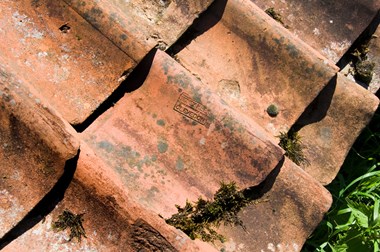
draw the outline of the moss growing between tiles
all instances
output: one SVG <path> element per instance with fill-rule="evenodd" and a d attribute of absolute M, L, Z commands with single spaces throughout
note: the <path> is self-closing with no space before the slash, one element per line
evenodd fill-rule
<path fill-rule="evenodd" d="M 58 216 L 58 220 L 52 223 L 52 227 L 54 231 L 58 232 L 59 231 L 63 231 L 67 228 L 70 228 L 70 233 L 69 240 L 70 242 L 73 238 L 77 238 L 77 239 L 80 243 L 81 241 L 82 236 L 86 238 L 87 238 L 82 223 L 84 221 L 83 216 L 85 214 L 80 214 L 76 215 L 67 210 L 64 210 L 63 213 Z"/>
<path fill-rule="evenodd" d="M 370 61 L 366 60 L 364 61 L 360 61 L 356 62 L 355 67 L 355 79 L 356 79 L 366 84 L 368 84 L 371 82 L 375 65 L 376 64 Z"/>
<path fill-rule="evenodd" d="M 353 65 L 353 74 L 356 80 L 357 80 L 364 83 L 364 84 L 368 84 L 371 82 L 375 65 L 375 63 L 371 61 L 369 61 L 367 55 L 369 51 L 369 46 L 370 42 L 373 37 L 371 37 L 371 38 L 365 41 L 354 50 L 352 54 L 353 60 L 352 59 Z"/>
<path fill-rule="evenodd" d="M 280 140 L 279 145 L 281 147 L 286 151 L 285 155 L 290 159 L 296 164 L 299 165 L 304 164 L 308 164 L 308 162 L 303 153 L 301 139 L 300 135 L 296 132 L 290 130 L 289 132 L 280 132 L 280 135 L 278 136 Z"/>
<path fill-rule="evenodd" d="M 220 189 L 215 193 L 213 201 L 205 200 L 200 198 L 194 204 L 188 201 L 183 208 L 178 205 L 175 205 L 179 212 L 166 219 L 167 223 L 183 231 L 192 239 L 201 239 L 207 242 L 213 242 L 217 240 L 224 242 L 225 238 L 216 231 L 215 228 L 219 228 L 220 224 L 239 225 L 244 228 L 242 221 L 237 216 L 238 212 L 244 207 L 251 203 L 253 200 L 246 197 L 242 191 L 238 191 L 235 181 L 230 183 L 221 183 Z"/>
<path fill-rule="evenodd" d="M 280 14 L 276 11 L 275 10 L 272 6 L 271 8 L 266 9 L 265 12 L 267 14 L 275 20 L 280 23 L 286 28 L 288 28 L 288 26 L 284 24 L 284 23 Z"/>

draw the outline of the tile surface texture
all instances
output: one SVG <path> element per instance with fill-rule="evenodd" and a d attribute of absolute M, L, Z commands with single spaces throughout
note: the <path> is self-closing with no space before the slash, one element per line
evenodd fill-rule
<path fill-rule="evenodd" d="M 299 251 L 331 205 L 331 195 L 323 186 L 335 177 L 352 144 L 371 118 L 379 103 L 378 98 L 343 75 L 335 64 L 369 24 L 380 7 L 379 1 L 335 1 L 189 0 L 132 1 L 33 0 L 17 1 L 5 0 L 0 3 L 0 245 L 5 251 L 237 251 Z M 235 181 L 240 189 L 250 189 L 256 200 L 238 214 L 247 230 L 240 227 L 221 226 L 217 229 L 228 239 L 225 243 L 208 243 L 191 239 L 183 232 L 167 224 L 164 219 L 177 212 L 176 205 L 183 206 L 187 200 L 211 199 L 222 182 Z M 83 225 L 88 236 L 80 243 L 68 240 L 69 232 L 53 232 L 51 224 L 65 208 L 76 214 L 84 213 Z M 285 157 L 276 136 L 290 129 L 298 130 L 302 138 L 305 154 L 310 164 L 299 167 Z M 372 39 L 369 56 L 376 64 L 373 82 L 378 81 L 379 39 Z M 272 6 L 282 17 L 283 24 L 275 21 L 263 11 Z M 268 105 L 275 105 L 280 113 L 270 116 L 267 111 Z"/>
<path fill-rule="evenodd" d="M 253 119 L 273 135 L 278 135 L 280 131 L 288 130 L 301 114 L 304 109 L 333 77 L 338 70 L 332 63 L 293 35 L 251 2 L 242 0 L 232 0 L 225 3 L 220 1 L 214 3 L 204 19 L 220 16 L 221 20 L 200 35 L 176 55 L 180 62 L 190 71 L 201 79 L 203 83 L 210 87 L 228 103 Z M 280 112 L 276 118 L 270 117 L 265 110 L 270 104 L 275 104 Z M 202 23 L 192 29 L 199 31 L 203 29 Z"/>
<path fill-rule="evenodd" d="M 311 0 L 307 1 L 301 0 L 274 1 L 262 0 L 250 0 L 264 10 L 272 7 L 282 17 L 282 21 L 295 36 L 299 37 L 325 56 L 334 62 L 338 61 L 362 32 L 371 22 L 380 8 L 380 2 L 376 0 L 356 0 L 334 1 L 329 1 Z"/>

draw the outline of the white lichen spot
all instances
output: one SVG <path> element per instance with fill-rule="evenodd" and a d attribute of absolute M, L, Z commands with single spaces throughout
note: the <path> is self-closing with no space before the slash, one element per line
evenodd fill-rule
<path fill-rule="evenodd" d="M 199 141 L 200 146 L 201 145 L 205 145 L 206 141 L 206 140 L 203 136 Z"/>
<path fill-rule="evenodd" d="M 321 34 L 318 28 L 314 28 L 313 33 L 314 35 L 319 36 Z"/>
<path fill-rule="evenodd" d="M 275 252 L 275 247 L 273 243 L 269 243 L 267 246 L 268 250 L 272 251 L 270 252 Z"/>
<path fill-rule="evenodd" d="M 277 130 L 274 124 L 272 123 L 268 123 L 266 127 L 268 131 L 272 132 L 272 134 L 274 134 L 278 131 Z"/>
<path fill-rule="evenodd" d="M 67 54 L 65 54 L 61 56 L 61 60 L 64 61 L 69 61 L 67 60 L 71 57 Z"/>
<path fill-rule="evenodd" d="M 221 148 L 224 149 L 228 146 L 228 143 L 226 142 L 224 142 L 221 144 Z"/>
<path fill-rule="evenodd" d="M 71 52 L 70 46 L 67 44 L 62 44 L 60 47 L 60 49 L 64 52 L 68 53 Z"/>
<path fill-rule="evenodd" d="M 293 249 L 294 252 L 295 250 L 295 252 L 300 250 L 299 245 L 297 243 L 293 243 L 292 245 Z"/>
<path fill-rule="evenodd" d="M 34 22 L 24 14 L 21 14 L 17 11 L 13 13 L 12 18 L 14 22 L 16 29 L 24 35 L 24 39 L 29 38 L 42 39 L 44 35 L 44 32 L 38 30 L 35 26 Z"/>
<path fill-rule="evenodd" d="M 69 78 L 70 72 L 69 68 L 65 67 L 62 67 L 58 65 L 55 65 L 54 68 L 54 74 L 52 79 L 50 80 L 53 82 L 57 84 L 63 81 L 65 81 Z"/>
<path fill-rule="evenodd" d="M 15 225 L 21 214 L 25 212 L 25 210 L 23 206 L 18 202 L 18 200 L 5 189 L 0 191 L 0 214 L 3 218 L 0 219 L 0 233 L 5 233 L 10 227 Z"/>
<path fill-rule="evenodd" d="M 48 54 L 47 52 L 38 52 L 37 55 L 37 57 L 41 59 L 42 58 L 44 58 L 49 55 Z"/>
<path fill-rule="evenodd" d="M 291 14 L 287 16 L 287 20 L 288 18 L 289 22 L 293 23 L 291 22 L 294 22 L 295 18 L 296 17 L 292 14 Z"/>
<path fill-rule="evenodd" d="M 185 244 L 188 239 L 186 237 L 177 235 L 175 239 L 180 242 L 181 245 Z"/>
<path fill-rule="evenodd" d="M 43 231 L 41 228 L 37 228 L 33 230 L 32 233 L 34 235 L 40 235 L 44 232 Z"/>
<path fill-rule="evenodd" d="M 330 42 L 330 44 L 326 47 L 322 49 L 322 52 L 326 57 L 334 62 L 340 61 L 339 60 L 340 58 L 343 53 L 350 47 L 351 43 L 350 41 L 346 40 L 345 40 L 341 42 Z"/>
<path fill-rule="evenodd" d="M 278 251 L 283 251 L 283 247 L 282 244 L 277 244 L 276 246 Z"/>
<path fill-rule="evenodd" d="M 246 246 L 242 243 L 241 242 L 238 246 L 238 250 L 240 251 L 241 249 L 243 251 L 245 247 Z"/>
<path fill-rule="evenodd" d="M 31 67 L 32 67 L 32 63 L 28 60 L 25 60 L 24 63 L 26 66 Z"/>
<path fill-rule="evenodd" d="M 115 240 L 114 239 L 114 234 L 113 236 L 112 232 L 109 232 L 108 236 L 107 234 L 107 239 L 111 241 Z"/>
<path fill-rule="evenodd" d="M 237 249 L 237 245 L 232 239 L 228 239 L 230 240 L 224 243 L 224 251 L 227 252 L 234 252 L 238 251 Z"/>

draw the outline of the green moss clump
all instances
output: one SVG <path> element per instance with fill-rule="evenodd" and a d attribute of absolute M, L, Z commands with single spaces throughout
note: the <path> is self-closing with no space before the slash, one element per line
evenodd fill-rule
<path fill-rule="evenodd" d="M 290 131 L 288 132 L 280 132 L 280 135 L 278 136 L 280 140 L 279 145 L 281 147 L 285 150 L 285 155 L 290 159 L 296 164 L 298 165 L 305 164 L 309 164 L 303 153 L 303 149 L 301 141 L 301 138 L 298 132 Z"/>
<path fill-rule="evenodd" d="M 58 220 L 52 223 L 52 227 L 55 232 L 56 230 L 56 232 L 65 230 L 66 228 L 70 228 L 70 235 L 69 240 L 70 242 L 73 238 L 77 238 L 77 239 L 80 243 L 81 241 L 82 236 L 86 238 L 87 238 L 82 223 L 84 221 L 83 216 L 85 214 L 80 214 L 76 215 L 67 210 L 64 210 L 63 213 L 58 216 Z"/>
<path fill-rule="evenodd" d="M 215 193 L 213 201 L 205 200 L 199 197 L 198 201 L 193 204 L 188 200 L 183 208 L 178 205 L 176 205 L 178 212 L 166 220 L 167 223 L 183 231 L 192 239 L 201 239 L 207 242 L 213 242 L 217 240 L 224 242 L 225 238 L 214 230 L 222 224 L 239 225 L 244 228 L 242 221 L 238 218 L 237 214 L 241 209 L 249 204 L 253 200 L 246 197 L 241 190 L 239 192 L 235 182 L 230 183 L 221 183 L 220 189 Z"/>
<path fill-rule="evenodd" d="M 286 25 L 285 25 L 280 14 L 278 12 L 277 13 L 273 7 L 266 9 L 265 12 L 267 14 L 275 20 L 280 23 L 286 28 L 290 28 Z"/>
<path fill-rule="evenodd" d="M 375 65 L 375 63 L 369 60 L 367 55 L 370 50 L 369 49 L 370 42 L 372 38 L 373 37 L 371 37 L 358 46 L 351 54 L 353 59 L 352 61 L 353 65 L 353 72 L 354 78 L 358 81 L 362 82 L 367 85 L 371 82 Z"/>
<path fill-rule="evenodd" d="M 275 117 L 279 114 L 279 110 L 278 107 L 274 104 L 272 104 L 268 106 L 266 110 L 269 116 L 274 117 Z"/>
<path fill-rule="evenodd" d="M 366 84 L 368 84 L 371 82 L 373 74 L 374 66 L 375 68 L 375 63 L 374 63 L 370 61 L 367 60 L 363 61 L 357 61 L 355 65 L 355 79 L 356 79 Z"/>

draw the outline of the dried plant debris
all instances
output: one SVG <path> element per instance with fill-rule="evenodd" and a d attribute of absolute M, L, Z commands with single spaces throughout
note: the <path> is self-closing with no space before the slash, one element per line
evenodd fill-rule
<path fill-rule="evenodd" d="M 215 193 L 213 201 L 211 200 L 205 200 L 200 197 L 197 202 L 193 203 L 187 201 L 184 207 L 176 206 L 178 212 L 166 220 L 167 223 L 181 230 L 185 233 L 192 239 L 201 239 L 207 242 L 213 242 L 217 240 L 224 242 L 225 238 L 214 229 L 217 228 L 222 224 L 227 225 L 238 225 L 246 229 L 238 216 L 239 211 L 254 201 L 253 199 L 245 195 L 243 191 L 239 191 L 235 182 L 225 183 L 222 182 L 219 190 Z"/>
<path fill-rule="evenodd" d="M 267 14 L 275 20 L 280 23 L 286 28 L 290 28 L 287 25 L 286 26 L 282 19 L 282 16 L 276 11 L 275 10 L 272 6 L 271 8 L 266 9 L 265 12 Z"/>
<path fill-rule="evenodd" d="M 307 159 L 305 157 L 303 153 L 303 148 L 300 135 L 296 132 L 291 130 L 288 132 L 280 132 L 280 135 L 278 136 L 280 140 L 279 145 L 281 147 L 285 150 L 285 155 L 296 164 L 299 165 L 305 164 L 308 165 L 309 163 Z"/>
<path fill-rule="evenodd" d="M 85 232 L 82 222 L 84 221 L 83 216 L 85 214 L 74 214 L 68 210 L 64 210 L 63 213 L 58 216 L 58 220 L 52 223 L 52 227 L 55 232 L 62 231 L 63 231 L 67 228 L 71 229 L 70 230 L 70 233 L 69 240 L 70 242 L 73 238 L 77 238 L 78 242 L 81 242 L 82 236 L 86 238 L 87 238 Z"/>

